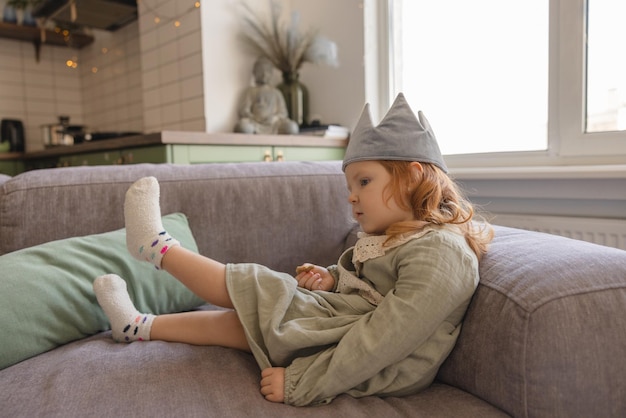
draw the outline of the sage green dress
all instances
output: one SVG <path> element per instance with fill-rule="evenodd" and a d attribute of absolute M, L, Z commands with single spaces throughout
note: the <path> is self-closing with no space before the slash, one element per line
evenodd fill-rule
<path fill-rule="evenodd" d="M 327 403 L 342 392 L 357 397 L 372 395 L 399 396 L 415 393 L 431 384 L 440 366 L 452 349 L 459 334 L 462 319 L 479 280 L 477 259 L 460 233 L 453 226 L 427 229 L 383 246 L 386 236 L 364 236 L 340 257 L 337 265 L 329 267 L 337 283 L 334 292 L 311 291 L 298 287 L 294 277 L 256 264 L 227 264 L 226 283 L 253 354 L 261 369 L 269 367 L 285 367 L 285 403 L 299 406 Z"/>

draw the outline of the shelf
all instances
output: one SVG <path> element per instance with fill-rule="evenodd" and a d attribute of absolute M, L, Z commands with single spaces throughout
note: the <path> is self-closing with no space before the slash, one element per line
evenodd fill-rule
<path fill-rule="evenodd" d="M 13 24 L 10 23 L 0 22 L 0 37 L 24 41 L 28 41 L 33 43 L 35 47 L 37 62 L 39 59 L 39 49 L 42 44 L 70 47 L 76 49 L 80 49 L 90 44 L 94 41 L 93 37 L 89 35 L 78 33 L 72 33 L 67 40 L 63 35 L 51 30 L 44 30 L 45 36 L 45 42 L 42 42 L 42 31 L 40 28 Z"/>

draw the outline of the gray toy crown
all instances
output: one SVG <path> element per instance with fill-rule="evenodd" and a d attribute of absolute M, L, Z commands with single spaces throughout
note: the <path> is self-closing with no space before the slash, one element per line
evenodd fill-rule
<path fill-rule="evenodd" d="M 378 126 L 374 127 L 370 115 L 369 104 L 366 104 L 349 140 L 342 166 L 344 171 L 348 164 L 359 161 L 386 160 L 415 161 L 434 164 L 447 173 L 447 167 L 442 156 L 433 131 L 426 118 L 420 110 L 418 114 L 419 120 L 409 106 L 403 94 L 399 93 L 390 109 Z"/>

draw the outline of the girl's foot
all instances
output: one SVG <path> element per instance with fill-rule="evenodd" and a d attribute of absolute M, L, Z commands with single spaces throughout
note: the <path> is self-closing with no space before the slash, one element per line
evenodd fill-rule
<path fill-rule="evenodd" d="M 112 274 L 108 274 L 95 279 L 93 286 L 98 302 L 109 319 L 111 326 L 113 339 L 120 342 L 146 341 L 150 340 L 150 332 L 153 320 L 157 316 L 150 314 L 142 314 L 137 311 L 128 294 L 126 283 L 123 279 L 116 275 Z"/>
<path fill-rule="evenodd" d="M 153 263 L 157 268 L 161 268 L 161 260 L 165 253 L 172 247 L 181 244 L 165 231 L 162 224 L 159 200 L 160 191 L 158 181 L 153 177 L 145 177 L 135 182 L 129 189 L 126 194 L 124 208 L 126 231 L 126 239 L 128 250 L 137 259 Z"/>

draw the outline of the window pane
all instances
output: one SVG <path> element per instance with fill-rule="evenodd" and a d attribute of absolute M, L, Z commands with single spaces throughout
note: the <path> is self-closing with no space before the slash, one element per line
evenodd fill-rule
<path fill-rule="evenodd" d="M 626 2 L 622 0 L 588 0 L 587 36 L 587 95 L 586 132 L 600 132 L 626 130 L 626 55 L 623 50 L 626 40 L 626 26 L 623 21 L 626 17 Z"/>
<path fill-rule="evenodd" d="M 549 2 L 544 0 L 397 0 L 394 23 L 399 26 L 397 43 L 394 55 L 396 90 L 404 92 L 412 106 L 423 111 L 433 126 L 443 154 L 512 151 L 547 150 L 548 90 L 548 22 Z"/>

